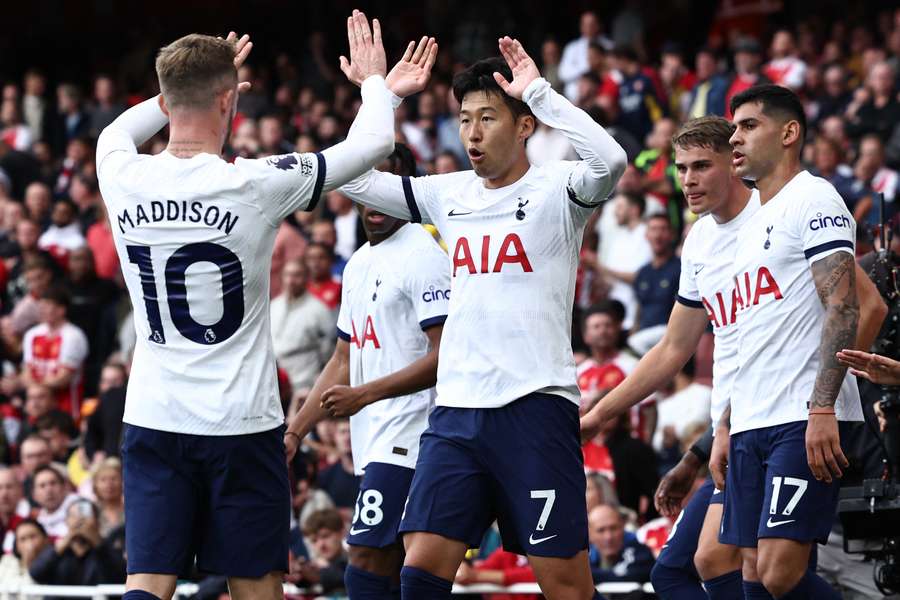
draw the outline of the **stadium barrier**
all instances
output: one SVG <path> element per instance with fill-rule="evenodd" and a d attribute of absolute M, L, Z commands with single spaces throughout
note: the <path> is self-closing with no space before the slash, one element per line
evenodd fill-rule
<path fill-rule="evenodd" d="M 0 600 L 35 600 L 45 595 L 66 598 L 89 598 L 93 600 L 108 600 L 112 597 L 120 596 L 125 593 L 125 586 L 120 584 L 89 586 L 60 586 L 40 585 L 8 586 L 0 583 Z M 540 589 L 536 583 L 522 583 L 509 586 L 499 586 L 490 584 L 454 585 L 452 594 L 487 594 L 498 593 L 519 595 L 524 594 L 540 594 Z M 653 593 L 652 585 L 632 582 L 599 583 L 597 590 L 606 596 L 612 598 L 641 589 L 648 593 Z M 174 600 L 185 599 L 196 593 L 198 586 L 192 583 L 183 583 L 176 588 Z M 290 584 L 285 584 L 284 589 L 286 594 L 317 594 L 315 589 L 302 589 Z M 342 596 L 329 596 L 329 598 L 339 598 Z"/>

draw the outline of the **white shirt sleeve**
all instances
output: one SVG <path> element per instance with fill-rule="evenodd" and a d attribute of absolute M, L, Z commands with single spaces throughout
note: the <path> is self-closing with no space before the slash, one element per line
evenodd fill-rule
<path fill-rule="evenodd" d="M 35 334 L 35 328 L 33 327 L 28 329 L 23 338 L 22 348 L 23 350 L 23 364 L 26 368 L 33 360 L 33 346 Z"/>
<path fill-rule="evenodd" d="M 566 188 L 566 193 L 573 204 L 584 209 L 592 210 L 609 197 L 627 165 L 627 156 L 619 144 L 598 124 L 591 117 L 553 90 L 545 79 L 539 77 L 527 87 L 523 94 L 523 98 L 538 119 L 547 125 L 562 132 L 569 140 L 582 160 L 570 163 Z"/>
<path fill-rule="evenodd" d="M 304 209 L 313 210 L 322 192 L 326 170 L 324 157 L 319 153 L 289 153 L 260 159 L 250 159 L 236 158 L 235 167 L 249 178 L 254 188 L 259 207 L 271 225 L 278 226 L 283 219 L 297 210 Z"/>
<path fill-rule="evenodd" d="M 345 271 L 344 285 L 342 285 L 341 298 L 337 321 L 337 337 L 348 342 L 352 339 L 352 325 L 350 311 L 350 303 L 348 298 L 347 274 L 346 266 Z"/>
<path fill-rule="evenodd" d="M 683 245 L 681 260 L 681 267 L 679 279 L 679 284 L 676 299 L 679 303 L 691 308 L 703 308 L 701 295 L 700 295 L 696 279 L 692 257 L 693 251 L 692 236 L 696 228 L 696 223 L 694 227 L 689 233 Z"/>
<path fill-rule="evenodd" d="M 97 142 L 96 162 L 98 177 L 102 179 L 110 170 L 115 161 L 120 159 L 127 159 L 128 155 L 137 154 L 137 147 L 147 141 L 168 123 L 168 118 L 159 106 L 159 96 L 155 96 L 125 111 L 101 132 Z"/>
<path fill-rule="evenodd" d="M 847 252 L 853 255 L 855 251 L 856 224 L 845 203 L 833 187 L 826 182 L 822 181 L 809 188 L 803 198 L 797 198 L 791 209 L 795 230 L 800 239 L 805 256 L 809 265 L 836 252 Z"/>
<path fill-rule="evenodd" d="M 79 369 L 87 357 L 89 350 L 88 341 L 84 333 L 76 325 L 72 325 L 63 331 L 62 344 L 60 350 L 59 364 L 71 369 Z"/>
<path fill-rule="evenodd" d="M 450 289 L 450 265 L 448 256 L 440 249 L 436 242 L 432 242 L 435 247 L 431 250 L 420 253 L 410 258 L 410 263 L 406 277 L 405 286 L 413 304 L 419 324 L 423 330 L 436 325 L 443 324 L 447 317 L 449 305 Z"/>

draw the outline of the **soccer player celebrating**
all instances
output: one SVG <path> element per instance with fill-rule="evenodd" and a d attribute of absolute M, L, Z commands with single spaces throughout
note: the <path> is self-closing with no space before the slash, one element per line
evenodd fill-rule
<path fill-rule="evenodd" d="M 626 165 L 625 153 L 600 125 L 553 91 L 518 41 L 505 37 L 498 41 L 503 58 L 482 60 L 456 76 L 452 88 L 460 104 L 460 136 L 475 170 L 413 179 L 372 171 L 341 189 L 354 200 L 400 218 L 436 225 L 450 249 L 452 296 L 442 341 L 437 380 L 437 404 L 423 437 L 401 528 L 407 553 L 401 575 L 403 599 L 428 600 L 450 598 L 453 577 L 468 547 L 479 545 L 484 531 L 498 519 L 505 549 L 527 555 L 545 596 L 552 599 L 590 599 L 595 595 L 588 563 L 585 485 L 578 431 L 579 392 L 570 341 L 575 275 L 583 229 L 592 211 L 609 196 Z M 529 165 L 524 146 L 538 119 L 565 134 L 583 160 L 549 162 L 539 168 Z"/>
<path fill-rule="evenodd" d="M 860 314 L 854 256 L 855 224 L 842 199 L 830 183 L 801 169 L 800 154 L 807 127 L 803 107 L 795 94 L 786 88 L 766 84 L 749 89 L 731 99 L 731 109 L 736 130 L 731 139 L 736 175 L 756 182 L 762 208 L 737 233 L 734 268 L 738 323 L 738 368 L 731 393 L 730 446 L 720 541 L 742 547 L 746 598 L 765 597 L 766 592 L 779 599 L 840 598 L 830 586 L 807 567 L 813 542 L 827 540 L 838 497 L 838 479 L 849 464 L 841 448 L 840 425 L 863 420 L 857 384 L 835 354 L 856 341 Z"/>
<path fill-rule="evenodd" d="M 282 219 L 296 210 L 314 208 L 322 191 L 340 186 L 380 162 L 394 148 L 391 97 L 385 83 L 385 57 L 377 20 L 372 31 L 364 14 L 357 11 L 348 20 L 350 63 L 364 78 L 361 107 L 347 140 L 319 154 L 293 154 L 228 163 L 220 157 L 243 88 L 235 75 L 251 49 L 249 37 L 223 39 L 189 34 L 160 50 L 156 63 L 162 94 L 125 112 L 100 134 L 97 155 L 98 174 L 135 315 L 138 341 L 128 388 L 124 420 L 129 425 L 123 441 L 128 567 L 126 600 L 172 597 L 177 576 L 196 563 L 201 570 L 227 575 L 232 596 L 239 599 L 282 598 L 282 574 L 287 568 L 290 497 L 283 443 L 283 421 L 269 327 L 269 264 L 276 232 Z M 167 150 L 156 156 L 138 155 L 136 148 L 169 122 L 171 130 Z"/>
<path fill-rule="evenodd" d="M 418 453 L 420 437 L 427 427 L 428 414 L 433 407 L 439 345 L 449 302 L 450 277 L 447 256 L 425 229 L 365 207 L 360 210 L 368 242 L 353 254 L 344 270 L 337 348 L 288 430 L 286 443 L 290 459 L 299 442 L 320 418 L 328 414 L 350 417 L 354 470 L 363 477 L 347 541 L 351 548 L 344 582 L 351 600 L 390 600 L 398 586 L 403 557 L 399 526 Z M 415 159 L 405 146 L 397 144 L 394 172 L 407 177 L 415 172 Z"/>

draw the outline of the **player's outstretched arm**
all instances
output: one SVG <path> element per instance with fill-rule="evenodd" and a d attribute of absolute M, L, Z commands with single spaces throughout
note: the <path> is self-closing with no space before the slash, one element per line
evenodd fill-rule
<path fill-rule="evenodd" d="M 708 323 L 708 317 L 704 309 L 688 307 L 677 302 L 669 319 L 663 339 L 642 357 L 632 373 L 619 385 L 602 398 L 581 420 L 581 431 L 582 439 L 590 439 L 597 435 L 605 422 L 618 416 L 662 387 L 673 378 L 695 352 L 700 339 Z"/>
<path fill-rule="evenodd" d="M 832 476 L 838 477 L 842 475 L 841 467 L 845 467 L 849 464 L 841 449 L 836 416 L 834 406 L 846 372 L 846 367 L 839 362 L 836 356 L 837 352 L 856 343 L 859 318 L 859 307 L 856 285 L 856 265 L 852 253 L 840 251 L 829 255 L 813 263 L 811 269 L 814 282 L 820 299 L 825 309 L 825 315 L 819 348 L 820 363 L 810 402 L 810 412 L 806 435 L 806 443 L 809 465 L 815 477 L 828 483 L 832 482 Z"/>
<path fill-rule="evenodd" d="M 900 385 L 900 362 L 881 355 L 858 350 L 845 349 L 837 353 L 837 359 L 845 366 L 849 367 L 852 374 L 866 379 L 876 384 L 894 386 Z"/>
<path fill-rule="evenodd" d="M 355 10 L 347 22 L 350 60 L 342 57 L 342 71 L 344 66 L 358 77 L 361 85 L 362 104 L 346 139 L 322 152 L 326 167 L 323 189 L 327 191 L 337 188 L 364 173 L 391 153 L 394 146 L 394 122 L 391 95 L 385 84 L 386 60 L 382 41 L 380 23 L 375 18 L 370 29 L 368 20 L 362 12 Z"/>
<path fill-rule="evenodd" d="M 536 65 L 518 40 L 505 37 L 499 40 L 500 50 L 513 74 L 513 82 L 508 82 L 498 73 L 494 74 L 495 79 L 506 93 L 525 102 L 539 120 L 549 126 L 559 130 L 568 138 L 582 160 L 570 175 L 567 188 L 570 198 L 576 203 L 589 206 L 598 204 L 607 199 L 627 166 L 627 156 L 621 146 L 598 124 L 588 115 L 552 89 L 549 83 L 541 77 Z"/>
<path fill-rule="evenodd" d="M 433 387 L 436 383 L 439 349 L 443 325 L 437 325 L 425 331 L 429 341 L 429 353 L 405 367 L 388 375 L 359 386 L 336 385 L 326 389 L 322 396 L 322 405 L 333 417 L 350 417 L 366 406 L 378 401 L 410 394 Z"/>
<path fill-rule="evenodd" d="M 343 339 L 338 339 L 333 355 L 326 364 L 300 409 L 290 422 L 284 436 L 285 450 L 288 462 L 292 461 L 302 439 L 306 437 L 318 421 L 328 416 L 328 412 L 322 404 L 322 393 L 331 387 L 340 384 L 347 385 L 350 381 L 349 354 L 349 343 Z"/>

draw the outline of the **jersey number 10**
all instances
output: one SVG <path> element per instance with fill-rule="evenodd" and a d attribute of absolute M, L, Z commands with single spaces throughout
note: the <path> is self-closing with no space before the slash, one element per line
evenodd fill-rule
<path fill-rule="evenodd" d="M 183 246 L 174 252 L 166 263 L 164 275 L 168 305 L 173 324 L 184 337 L 199 344 L 210 345 L 223 342 L 234 334 L 242 323 L 244 313 L 243 280 L 242 268 L 239 258 L 233 252 L 216 243 L 194 243 Z M 223 309 L 221 317 L 217 323 L 209 325 L 200 324 L 191 317 L 187 297 L 187 290 L 185 280 L 186 270 L 196 262 L 211 262 L 218 266 L 221 272 Z M 166 335 L 161 318 L 154 270 L 151 258 L 151 248 L 147 246 L 127 246 L 129 261 L 137 265 L 139 269 L 147 316 L 151 333 L 148 340 L 160 344 L 166 344 Z"/>

